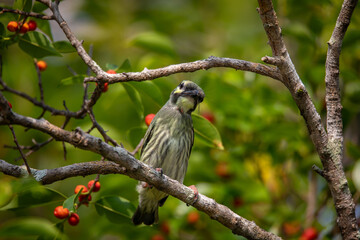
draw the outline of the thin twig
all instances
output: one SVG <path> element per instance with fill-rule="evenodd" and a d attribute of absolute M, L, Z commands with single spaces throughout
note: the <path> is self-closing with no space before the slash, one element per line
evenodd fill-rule
<path fill-rule="evenodd" d="M 143 144 L 144 138 L 142 138 L 139 143 L 133 151 L 129 153 L 132 154 L 134 156 L 141 148 Z"/>
<path fill-rule="evenodd" d="M 94 127 L 96 128 L 103 137 L 105 142 L 110 142 L 115 146 L 120 146 L 116 141 L 108 136 L 105 131 L 101 126 L 96 120 L 93 112 L 92 109 L 89 109 L 88 112 L 89 115 Z"/>
<path fill-rule="evenodd" d="M 25 165 L 28 172 L 30 176 L 32 175 L 31 170 L 29 166 L 26 158 L 22 151 L 20 146 L 17 140 L 16 135 L 13 128 L 11 124 L 8 125 L 8 126 L 11 131 L 11 132 L 13 136 L 14 142 L 16 145 L 17 146 L 22 158 L 23 158 L 24 162 Z"/>
<path fill-rule="evenodd" d="M 11 9 L 1 8 L 0 6 L 0 15 L 4 13 L 11 13 L 20 15 L 24 15 L 24 16 L 37 18 L 45 20 L 53 20 L 55 19 L 54 16 L 48 16 L 46 15 L 33 12 L 26 12 L 19 10 L 15 9 Z"/>

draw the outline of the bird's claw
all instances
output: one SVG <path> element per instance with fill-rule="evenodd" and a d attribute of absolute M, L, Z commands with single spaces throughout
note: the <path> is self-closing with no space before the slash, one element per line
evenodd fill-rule
<path fill-rule="evenodd" d="M 195 185 L 192 185 L 188 187 L 193 190 L 194 194 L 194 199 L 191 205 L 193 205 L 198 199 L 199 192 L 198 191 Z M 189 204 L 186 205 L 189 206 Z"/>
<path fill-rule="evenodd" d="M 155 169 L 160 175 L 161 177 L 163 175 L 163 171 L 162 168 L 155 168 Z"/>
<path fill-rule="evenodd" d="M 154 187 L 146 182 L 142 182 L 141 185 L 143 188 L 149 188 L 152 189 L 150 188 Z"/>

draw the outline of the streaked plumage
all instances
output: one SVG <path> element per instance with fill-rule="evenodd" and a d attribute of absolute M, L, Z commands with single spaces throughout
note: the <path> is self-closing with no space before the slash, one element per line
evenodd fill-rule
<path fill-rule="evenodd" d="M 173 90 L 167 103 L 161 108 L 152 121 L 145 135 L 140 160 L 152 167 L 157 168 L 162 168 L 164 174 L 182 183 L 186 173 L 194 138 L 194 133 L 191 114 L 196 108 L 197 105 L 202 102 L 205 95 L 202 89 L 197 85 L 190 81 L 183 81 Z M 138 183 L 137 190 L 139 193 L 139 205 L 132 219 L 135 226 L 142 223 L 149 225 L 158 222 L 158 207 L 163 205 L 167 199 L 168 195 L 154 188 L 143 187 L 142 183 Z"/>

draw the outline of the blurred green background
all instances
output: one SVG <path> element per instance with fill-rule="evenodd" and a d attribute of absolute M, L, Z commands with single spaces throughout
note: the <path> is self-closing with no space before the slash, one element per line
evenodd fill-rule
<path fill-rule="evenodd" d="M 112 138 L 132 151 L 139 133 L 145 130 L 144 116 L 150 113 L 156 113 L 167 100 L 172 89 L 183 79 L 192 80 L 202 87 L 207 96 L 196 113 L 212 116 L 223 141 L 224 151 L 211 148 L 196 139 L 184 184 L 189 185 L 195 184 L 200 192 L 227 206 L 238 214 L 287 239 L 297 239 L 308 226 L 316 228 L 321 239 L 338 239 L 333 203 L 325 181 L 311 171 L 312 164 L 321 165 L 310 139 L 304 122 L 287 89 L 278 81 L 251 73 L 217 68 L 204 71 L 178 74 L 153 80 L 156 91 L 140 92 L 144 111 L 136 107 L 121 83 L 111 85 L 94 107 L 96 119 Z M 93 59 L 105 70 L 112 64 L 120 66 L 127 62 L 126 71 L 138 71 L 207 58 L 211 55 L 222 57 L 229 57 L 258 62 L 265 55 L 272 55 L 257 10 L 257 1 L 215 0 L 202 1 L 178 0 L 131 1 L 61 1 L 60 10 L 78 39 L 83 40 L 86 50 L 93 44 Z M 70 239 L 162 239 L 243 239 L 206 215 L 171 197 L 160 210 L 160 224 L 150 227 L 135 227 L 127 217 L 113 219 L 105 214 L 99 214 L 93 203 L 106 196 L 119 196 L 130 201 L 132 205 L 137 206 L 136 180 L 120 175 L 107 175 L 100 178 L 102 190 L 94 195 L 92 203 L 79 209 L 80 224 L 75 227 L 65 224 L 64 234 Z M 341 5 L 340 1 L 331 0 L 311 1 L 280 0 L 274 2 L 287 46 L 299 74 L 311 96 L 319 113 L 325 120 L 325 97 L 324 69 L 327 47 Z M 358 4 L 345 38 L 340 61 L 341 71 L 341 84 L 345 141 L 345 156 L 344 165 L 351 189 L 357 204 L 359 199 L 360 179 L 359 123 L 360 119 L 360 17 Z M 53 216 L 53 209 L 65 200 L 57 192 L 67 197 L 71 196 L 76 185 L 85 184 L 96 176 L 71 178 L 46 186 L 57 191 L 49 193 L 49 200 L 39 204 L 17 202 L 24 190 L 33 198 L 46 195 L 41 187 L 27 188 L 27 183 L 0 173 L 0 231 L 24 220 L 36 218 L 46 226 L 61 222 Z M 81 105 L 83 94 L 82 83 L 65 84 L 62 80 L 72 76 L 67 66 L 79 74 L 86 74 L 87 67 L 75 52 L 58 57 L 44 57 L 49 67 L 42 74 L 45 102 L 58 109 L 63 109 L 63 99 L 70 110 L 77 111 Z M 3 59 L 3 79 L 9 86 L 40 99 L 38 81 L 32 58 L 21 50 L 16 43 L 1 51 Z M 77 149 L 67 144 L 67 161 L 63 160 L 63 150 L 61 142 L 53 142 L 27 158 L 31 167 L 41 169 L 58 167 L 75 163 L 101 160 L 99 155 Z M 18 151 L 2 147 L 14 143 L 8 126 L 1 126 L 0 131 L 0 158 L 14 164 L 22 164 Z M 20 98 L 4 91 L 5 97 L 12 103 L 14 112 L 33 117 L 38 117 L 43 110 Z M 32 139 L 41 142 L 49 138 L 46 134 L 33 130 L 25 131 L 23 127 L 14 126 L 20 145 L 32 145 Z M 87 131 L 91 126 L 91 120 L 87 117 L 81 120 L 72 119 L 65 129 L 72 130 L 79 127 Z M 24 227 L 18 227 L 14 239 L 33 239 Z M 53 21 L 51 29 L 54 40 L 64 40 L 65 36 Z M 65 119 L 46 113 L 44 117 L 60 127 Z M 6 26 L 9 20 L 16 19 L 14 15 L 8 13 L 0 15 L 0 22 Z M 15 205 L 12 209 L 6 204 L 10 201 Z M 90 84 L 90 93 L 94 88 L 94 84 Z M 91 134 L 101 137 L 95 130 Z"/>

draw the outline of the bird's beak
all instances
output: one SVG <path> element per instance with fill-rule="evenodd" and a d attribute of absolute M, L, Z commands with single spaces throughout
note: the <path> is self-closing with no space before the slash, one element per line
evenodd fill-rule
<path fill-rule="evenodd" d="M 197 102 L 197 103 L 201 103 L 203 101 L 204 97 L 204 93 L 202 91 L 194 90 L 188 90 L 190 91 L 186 91 L 182 93 L 182 95 L 191 96 L 195 98 Z"/>

